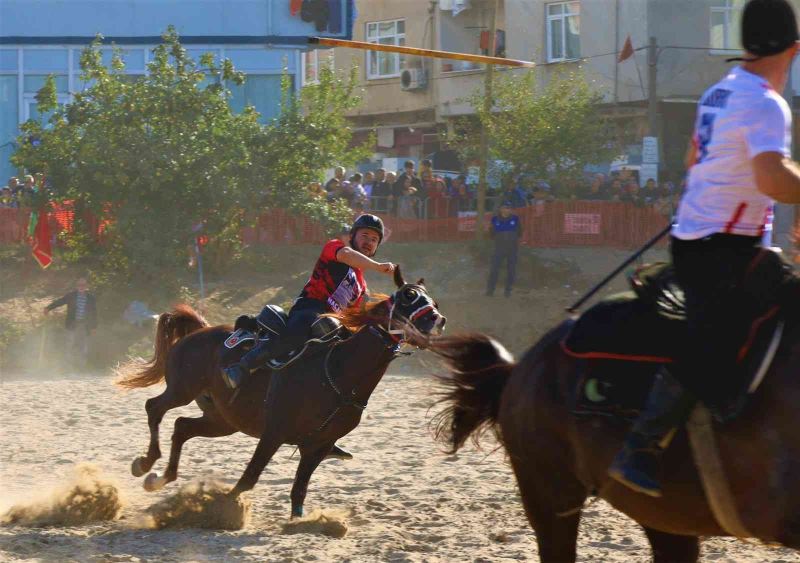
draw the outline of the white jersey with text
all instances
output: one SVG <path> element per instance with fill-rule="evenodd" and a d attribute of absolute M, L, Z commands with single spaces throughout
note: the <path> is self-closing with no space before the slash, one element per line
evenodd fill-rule
<path fill-rule="evenodd" d="M 672 230 L 673 237 L 689 240 L 701 238 L 717 233 L 726 233 L 751 236 L 762 236 L 771 227 L 773 200 L 760 192 L 756 186 L 751 159 L 764 152 L 776 152 L 788 157 L 790 153 L 791 135 L 791 112 L 787 102 L 762 78 L 737 66 L 722 80 L 705 92 L 699 103 L 693 140 L 698 156 L 689 173 L 686 192 L 680 202 L 676 223 Z"/>

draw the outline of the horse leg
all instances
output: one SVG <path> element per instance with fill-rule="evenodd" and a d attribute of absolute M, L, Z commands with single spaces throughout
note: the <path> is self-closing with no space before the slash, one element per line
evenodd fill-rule
<path fill-rule="evenodd" d="M 576 559 L 577 536 L 582 507 L 587 493 L 576 479 L 573 487 L 566 483 L 566 475 L 555 479 L 553 474 L 548 476 L 534 470 L 529 465 L 515 470 L 525 511 L 529 521 L 536 533 L 540 562 L 545 563 L 574 563 Z M 558 507 L 568 507 L 565 511 Z M 553 493 L 559 493 L 556 498 Z"/>
<path fill-rule="evenodd" d="M 646 527 L 643 528 L 647 536 L 653 551 L 654 563 L 672 563 L 676 562 L 687 563 L 693 563 L 698 561 L 700 552 L 699 541 L 697 537 L 676 535 L 663 532 Z"/>
<path fill-rule="evenodd" d="M 166 412 L 171 409 L 189 404 L 195 398 L 186 394 L 178 394 L 168 386 L 167 390 L 159 396 L 149 399 L 145 403 L 145 407 L 148 417 L 148 424 L 150 432 L 150 441 L 147 454 L 136 458 L 132 464 L 131 471 L 135 477 L 139 477 L 147 473 L 161 456 L 159 441 L 159 426 Z"/>
<path fill-rule="evenodd" d="M 200 436 L 213 438 L 231 435 L 238 430 L 227 423 L 214 411 L 204 412 L 203 416 L 196 418 L 178 417 L 175 422 L 171 445 L 169 462 L 163 476 L 159 477 L 157 473 L 150 473 L 144 483 L 144 488 L 151 492 L 161 489 L 165 485 L 177 479 L 179 462 L 183 445 L 189 439 Z"/>
<path fill-rule="evenodd" d="M 291 493 L 291 518 L 303 517 L 303 507 L 307 492 L 309 482 L 312 475 L 320 463 L 331 451 L 334 443 L 330 443 L 312 450 L 300 448 L 301 459 L 297 469 L 295 478 Z"/>
<path fill-rule="evenodd" d="M 267 430 L 260 439 L 255 451 L 242 476 L 229 494 L 235 498 L 244 492 L 252 489 L 257 482 L 263 470 L 282 444 L 282 439 L 278 438 L 275 433 Z"/>

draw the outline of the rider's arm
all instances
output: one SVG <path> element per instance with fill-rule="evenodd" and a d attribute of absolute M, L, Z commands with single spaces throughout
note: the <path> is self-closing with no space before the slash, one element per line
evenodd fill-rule
<path fill-rule="evenodd" d="M 371 270 L 383 273 L 390 273 L 394 270 L 390 263 L 380 263 L 375 261 L 355 250 L 348 247 L 343 247 L 336 253 L 336 260 L 349 266 L 363 270 Z"/>
<path fill-rule="evenodd" d="M 755 156 L 752 161 L 756 184 L 759 191 L 771 198 L 781 203 L 794 204 L 800 204 L 800 165 L 778 152 L 764 152 Z"/>

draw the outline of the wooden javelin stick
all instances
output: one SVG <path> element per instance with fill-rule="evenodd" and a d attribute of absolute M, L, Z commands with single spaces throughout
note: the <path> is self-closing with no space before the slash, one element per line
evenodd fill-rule
<path fill-rule="evenodd" d="M 534 62 L 481 55 L 476 55 L 445 51 L 372 43 L 323 37 L 309 37 L 308 43 L 334 47 L 341 47 L 397 53 L 428 57 L 459 60 L 516 67 L 531 68 L 535 66 Z"/>

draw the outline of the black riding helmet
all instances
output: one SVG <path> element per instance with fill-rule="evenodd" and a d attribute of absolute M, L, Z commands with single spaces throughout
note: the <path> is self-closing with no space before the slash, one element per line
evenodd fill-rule
<path fill-rule="evenodd" d="M 747 52 L 757 57 L 753 59 L 736 58 L 730 60 L 755 60 L 780 53 L 789 47 L 800 38 L 796 17 L 792 5 L 786 0 L 750 0 L 745 7 L 742 17 L 741 28 L 742 45 Z"/>
<path fill-rule="evenodd" d="M 351 236 L 350 241 L 351 247 L 354 247 L 354 238 L 357 230 L 366 228 L 375 231 L 379 236 L 379 244 L 381 243 L 384 237 L 384 225 L 382 220 L 378 216 L 370 214 L 361 214 L 353 224 L 350 233 Z"/>

